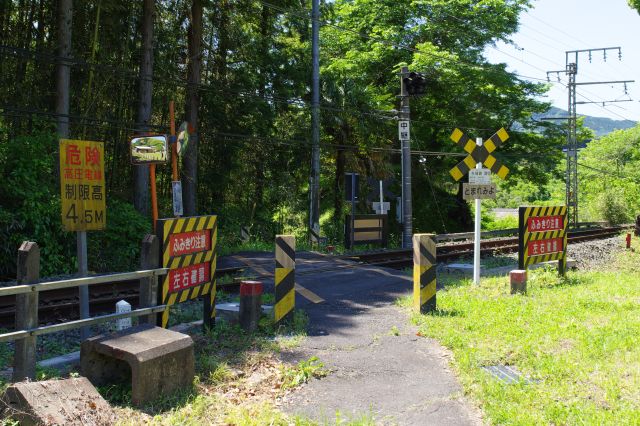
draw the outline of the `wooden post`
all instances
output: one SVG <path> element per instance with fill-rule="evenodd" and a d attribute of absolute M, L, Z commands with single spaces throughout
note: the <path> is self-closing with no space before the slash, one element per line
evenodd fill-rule
<path fill-rule="evenodd" d="M 36 375 L 36 336 L 29 336 L 15 342 L 15 353 L 13 377 L 14 383 L 28 379 L 34 380 Z M 18 250 L 17 271 L 17 278 L 18 284 L 33 284 L 39 282 L 40 255 L 37 243 L 24 241 Z M 16 295 L 16 330 L 32 329 L 38 326 L 38 292 L 30 292 L 32 293 Z"/>
<path fill-rule="evenodd" d="M 160 256 L 159 249 L 159 239 L 154 235 L 148 234 L 142 239 L 140 266 L 142 270 L 159 269 Z M 158 297 L 158 278 L 149 277 L 140 279 L 140 284 L 139 303 L 141 308 L 156 306 Z M 152 314 L 140 318 L 140 323 L 156 324 L 156 314 Z"/>

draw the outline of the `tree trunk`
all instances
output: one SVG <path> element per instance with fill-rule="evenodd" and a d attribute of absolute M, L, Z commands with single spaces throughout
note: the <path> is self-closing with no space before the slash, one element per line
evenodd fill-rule
<path fill-rule="evenodd" d="M 57 65 L 56 78 L 56 99 L 57 129 L 58 135 L 62 138 L 69 138 L 69 123 L 70 75 L 70 64 L 66 59 L 71 57 L 72 27 L 72 16 L 73 0 L 58 0 L 58 42 L 59 50 L 58 55 L 60 59 Z"/>
<path fill-rule="evenodd" d="M 215 67 L 218 81 L 223 82 L 221 83 L 226 89 L 227 79 L 227 54 L 230 48 L 231 43 L 230 42 L 228 26 L 229 22 L 229 13 L 228 11 L 229 5 L 227 0 L 221 0 L 218 10 L 218 18 L 217 23 L 219 39 L 219 44 Z"/>
<path fill-rule="evenodd" d="M 151 121 L 152 101 L 153 52 L 153 41 L 154 19 L 155 7 L 154 0 L 144 0 L 143 7 L 142 38 L 142 49 L 140 69 L 139 94 L 139 101 L 137 115 L 137 127 L 146 132 Z M 134 206 L 137 211 L 146 216 L 149 216 L 149 166 L 134 166 Z"/>
<path fill-rule="evenodd" d="M 41 52 L 44 39 L 45 35 L 45 13 L 44 15 L 45 7 L 45 0 L 40 0 L 39 4 L 38 21 L 38 25 L 37 29 L 36 38 L 35 48 L 37 52 Z M 0 33 L 2 30 L 0 27 Z"/>
<path fill-rule="evenodd" d="M 83 100 L 83 105 L 81 109 L 83 116 L 90 116 L 89 112 L 91 108 L 92 100 L 94 97 L 93 91 L 94 67 L 89 67 L 89 75 L 87 88 Z M 94 24 L 93 38 L 91 44 L 91 53 L 90 62 L 95 64 L 95 58 L 97 51 L 100 23 L 101 5 L 102 1 L 98 0 L 96 13 L 96 17 Z M 82 132 L 82 139 L 86 139 L 87 125 L 88 123 L 85 121 Z"/>
<path fill-rule="evenodd" d="M 29 90 L 23 87 L 22 87 L 26 77 L 28 59 L 24 57 L 18 57 L 18 61 L 16 69 L 16 73 L 14 83 L 17 92 L 14 99 L 18 105 L 28 103 Z M 28 10 L 29 10 L 24 23 L 24 32 L 18 36 L 22 37 L 17 46 L 30 50 L 31 46 L 33 31 L 33 26 L 32 24 L 35 17 L 36 5 L 36 1 L 31 1 Z"/>
<path fill-rule="evenodd" d="M 189 141 L 183 160 L 182 180 L 183 184 L 183 204 L 185 216 L 193 216 L 197 214 L 197 187 L 198 141 L 199 137 L 198 130 L 199 91 L 200 79 L 202 28 L 202 17 L 203 11 L 202 0 L 193 0 L 191 11 L 191 21 L 188 34 L 188 62 L 187 66 L 188 80 L 186 103 L 185 107 L 187 119 L 193 130 L 193 134 Z"/>
<path fill-rule="evenodd" d="M 262 9 L 260 25 L 260 70 L 258 88 L 259 95 L 262 97 L 261 102 L 265 112 L 263 116 L 265 120 L 261 121 L 257 130 L 266 135 L 269 130 L 269 125 L 266 120 L 267 114 L 266 110 L 270 108 L 265 99 L 268 81 L 269 46 L 270 11 L 267 6 L 263 5 Z M 250 225 L 254 224 L 256 210 L 262 207 L 263 203 L 265 180 L 265 174 L 264 174 L 266 150 L 261 139 L 254 141 L 254 148 L 253 150 L 255 157 L 253 164 L 255 169 L 255 182 L 251 213 L 249 221 Z"/>
<path fill-rule="evenodd" d="M 344 178 L 345 168 L 345 151 L 342 149 L 337 149 L 334 185 L 334 215 L 333 219 L 336 226 L 343 220 L 342 209 L 343 211 L 343 199 L 342 182 Z"/>
<path fill-rule="evenodd" d="M 6 0 L 0 0 L 0 43 L 5 44 L 5 17 L 9 15 L 10 1 Z"/>

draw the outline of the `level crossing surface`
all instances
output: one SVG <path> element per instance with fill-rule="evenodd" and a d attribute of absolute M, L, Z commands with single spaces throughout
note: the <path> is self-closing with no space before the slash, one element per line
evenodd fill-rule
<path fill-rule="evenodd" d="M 297 252 L 296 257 L 296 309 L 303 309 L 309 316 L 308 337 L 297 347 L 282 354 L 283 360 L 296 363 L 317 356 L 331 372 L 327 377 L 312 381 L 302 388 L 285 397 L 282 407 L 285 411 L 310 417 L 320 422 L 334 423 L 338 411 L 342 416 L 356 419 L 362 416 L 373 417 L 376 424 L 411 424 L 466 425 L 481 424 L 481 416 L 462 394 L 462 388 L 449 368 L 449 353 L 435 341 L 417 336 L 417 328 L 411 325 L 408 311 L 399 307 L 396 302 L 400 297 L 410 295 L 412 290 L 412 278 L 407 272 L 353 262 L 317 253 Z M 264 284 L 267 291 L 273 291 L 274 256 L 269 253 L 242 253 L 224 259 L 223 267 L 246 266 L 245 275 L 258 277 Z"/>

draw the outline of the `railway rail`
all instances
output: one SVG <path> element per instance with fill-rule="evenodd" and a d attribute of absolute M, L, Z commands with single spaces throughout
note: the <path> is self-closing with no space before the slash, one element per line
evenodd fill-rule
<path fill-rule="evenodd" d="M 44 293 L 39 303 L 39 321 L 44 324 L 79 318 L 78 293 L 71 288 Z M 139 281 L 128 281 L 115 284 L 96 285 L 90 288 L 90 309 L 92 313 L 113 312 L 115 302 L 126 300 L 135 308 L 138 304 Z M 398 249 L 346 255 L 336 257 L 346 263 L 330 269 L 358 267 L 353 262 L 400 269 L 412 267 L 412 251 L 407 249 Z M 473 252 L 473 241 L 459 241 L 470 238 L 468 234 L 439 235 L 437 241 L 446 241 L 437 243 L 437 255 L 440 262 L 471 256 Z M 626 225 L 614 227 L 576 230 L 569 232 L 568 242 L 573 243 L 615 236 L 631 227 Z M 481 240 L 481 251 L 484 256 L 500 253 L 509 253 L 518 251 L 518 237 L 500 237 Z M 15 296 L 0 297 L 0 328 L 12 328 L 15 317 Z M 216 273 L 216 277 L 235 274 L 256 265 L 247 264 L 246 266 L 219 268 Z M 315 273 L 322 272 L 324 268 L 313 268 L 303 273 Z M 257 266 L 272 265 L 270 261 Z M 501 231 L 503 236 L 512 230 Z M 492 237 L 495 232 L 487 234 Z"/>
<path fill-rule="evenodd" d="M 113 312 L 115 304 L 120 300 L 124 300 L 131 304 L 134 309 L 139 306 L 139 281 L 133 280 L 116 283 L 99 284 L 89 287 L 90 310 L 93 314 Z M 39 302 L 39 320 L 42 325 L 54 322 L 62 322 L 79 318 L 78 289 L 60 289 L 42 293 Z M 0 301 L 0 328 L 13 328 L 15 319 L 15 296 L 1 296 Z M 216 272 L 216 277 L 237 273 L 245 268 L 231 267 L 229 268 L 219 268 Z"/>
<path fill-rule="evenodd" d="M 343 256 L 342 258 L 374 265 L 395 268 L 404 268 L 412 266 L 412 249 L 399 249 Z M 568 244 L 586 241 L 607 238 L 617 235 L 631 228 L 631 226 L 621 226 L 569 231 L 568 236 Z M 437 256 L 439 261 L 447 261 L 472 256 L 474 247 L 473 241 L 465 241 L 463 242 L 441 243 L 437 244 Z M 492 255 L 498 253 L 507 253 L 518 252 L 518 237 L 510 237 L 481 240 L 481 256 Z"/>

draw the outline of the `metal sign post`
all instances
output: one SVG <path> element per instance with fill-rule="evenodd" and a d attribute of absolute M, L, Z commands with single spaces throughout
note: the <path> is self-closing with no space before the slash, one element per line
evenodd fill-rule
<path fill-rule="evenodd" d="M 356 188 L 356 175 L 354 172 L 351 176 L 351 234 L 350 238 L 351 238 L 350 246 L 353 246 L 354 237 L 355 217 L 355 210 Z"/>
<path fill-rule="evenodd" d="M 519 252 L 518 265 L 520 270 L 526 270 L 529 265 L 554 260 L 558 260 L 558 271 L 560 275 L 564 276 L 566 272 L 567 229 L 569 224 L 568 211 L 567 206 L 551 206 L 543 207 L 530 206 L 519 208 Z"/>
<path fill-rule="evenodd" d="M 410 141 L 409 101 L 408 96 L 402 96 L 402 109 L 401 107 L 402 120 L 398 122 L 399 138 L 401 146 L 402 182 L 402 215 L 403 219 L 402 248 L 412 248 L 412 203 L 411 180 L 411 164 Z M 403 87 L 403 95 L 405 89 Z"/>
<path fill-rule="evenodd" d="M 87 251 L 87 230 L 101 230 L 105 228 L 106 222 L 106 198 L 104 168 L 104 145 L 100 142 L 61 139 L 59 143 L 60 161 L 61 209 L 62 223 L 65 231 L 77 231 L 77 248 L 78 276 L 83 277 L 88 274 Z M 80 318 L 85 319 L 89 317 L 89 292 L 87 286 L 79 286 Z M 89 337 L 89 328 L 84 326 L 81 330 L 81 336 L 83 340 Z"/>
<path fill-rule="evenodd" d="M 480 283 L 480 250 L 481 228 L 481 199 L 476 197 L 475 202 L 475 212 L 474 235 L 474 261 L 473 278 L 474 284 L 479 285 Z M 476 146 L 482 146 L 482 138 L 476 138 Z M 475 165 L 477 170 L 482 169 L 482 164 L 483 163 L 479 162 Z"/>
<path fill-rule="evenodd" d="M 170 127 L 171 137 L 173 141 L 172 146 L 172 201 L 174 217 L 180 217 L 184 215 L 183 207 L 182 184 L 178 176 L 178 158 L 184 156 L 187 146 L 189 142 L 190 134 L 193 130 L 187 121 L 182 123 L 178 132 L 178 136 L 176 138 L 174 105 L 174 101 L 170 101 Z"/>
<path fill-rule="evenodd" d="M 158 304 L 170 306 L 203 296 L 203 328 L 212 328 L 215 323 L 215 302 L 217 286 L 215 276 L 217 263 L 217 237 L 218 233 L 217 216 L 213 215 L 180 218 L 162 219 L 158 221 L 157 232 L 161 247 L 160 259 L 162 267 L 168 268 L 170 272 L 164 277 L 158 296 Z M 166 328 L 169 320 L 170 310 L 166 309 L 158 320 L 158 325 Z"/>
<path fill-rule="evenodd" d="M 358 199 L 359 181 L 359 174 L 355 173 L 345 173 L 345 199 L 351 203 L 351 216 L 350 220 L 351 222 L 348 245 L 351 247 L 354 240 L 354 232 L 356 204 L 356 200 Z M 347 237 L 345 231 L 345 238 Z M 346 220 L 345 222 L 345 228 L 346 226 Z"/>
<path fill-rule="evenodd" d="M 469 172 L 471 186 L 475 187 L 468 197 L 466 193 L 468 188 L 464 187 L 463 199 L 474 198 L 475 202 L 474 247 L 474 259 L 473 280 L 475 284 L 480 284 L 480 248 L 481 226 L 481 199 L 495 197 L 495 188 L 490 182 L 490 173 L 493 172 L 503 179 L 505 179 L 510 170 L 498 161 L 491 153 L 508 139 L 508 134 L 503 127 L 483 143 L 483 138 L 476 138 L 475 143 L 460 130 L 456 128 L 450 138 L 468 153 L 464 160 L 458 164 L 449 172 L 456 182 Z M 489 171 L 485 173 L 482 168 L 483 161 L 488 167 Z"/>
<path fill-rule="evenodd" d="M 383 181 L 379 179 L 379 202 L 373 202 L 372 205 L 374 211 L 378 214 L 386 215 L 390 208 L 390 202 L 384 202 L 384 196 Z"/>

